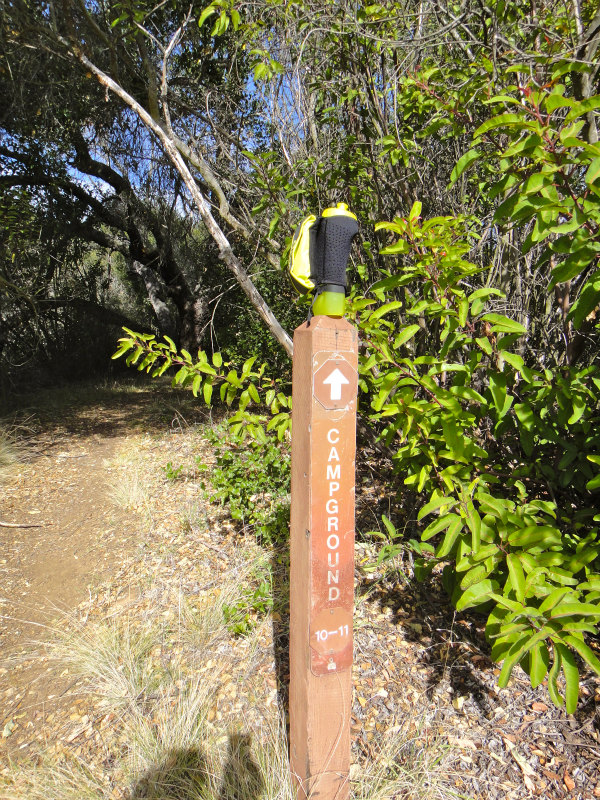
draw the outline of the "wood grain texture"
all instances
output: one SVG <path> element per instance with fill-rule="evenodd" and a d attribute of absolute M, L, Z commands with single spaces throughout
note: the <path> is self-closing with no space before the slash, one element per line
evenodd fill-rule
<path fill-rule="evenodd" d="M 297 782 L 299 800 L 344 800 L 349 796 L 351 680 L 351 660 L 328 674 L 314 674 L 315 653 L 311 653 L 309 638 L 311 616 L 328 605 L 321 586 L 313 587 L 311 560 L 324 552 L 322 547 L 315 547 L 315 535 L 322 539 L 327 529 L 323 516 L 322 492 L 311 492 L 311 482 L 324 479 L 315 473 L 315 464 L 322 468 L 325 448 L 330 447 L 323 433 L 329 422 L 343 431 L 344 441 L 338 451 L 343 459 L 344 488 L 343 533 L 353 552 L 354 526 L 354 483 L 356 398 L 343 410 L 327 410 L 313 397 L 313 373 L 326 353 L 345 358 L 356 370 L 358 333 L 347 321 L 318 316 L 297 329 L 294 336 L 292 457 L 290 649 L 290 763 Z M 341 587 L 351 610 L 353 571 L 344 569 L 340 578 L 352 587 Z"/>

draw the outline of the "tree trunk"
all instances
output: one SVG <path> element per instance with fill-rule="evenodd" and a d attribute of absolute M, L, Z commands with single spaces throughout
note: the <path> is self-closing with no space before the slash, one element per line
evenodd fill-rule
<path fill-rule="evenodd" d="M 166 290 L 164 284 L 157 274 L 147 266 L 134 259 L 132 265 L 132 269 L 142 280 L 146 289 L 146 292 L 155 314 L 160 332 L 164 335 L 168 335 L 172 338 L 176 338 L 176 325 L 172 313 L 163 299 L 166 294 Z"/>

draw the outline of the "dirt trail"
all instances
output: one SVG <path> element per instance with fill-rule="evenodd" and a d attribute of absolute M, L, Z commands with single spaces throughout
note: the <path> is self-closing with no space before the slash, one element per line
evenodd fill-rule
<path fill-rule="evenodd" d="M 82 600 L 89 584 L 102 577 L 107 568 L 113 547 L 114 529 L 114 512 L 107 498 L 106 463 L 114 452 L 114 442 L 93 436 L 45 457 L 29 469 L 11 486 L 6 487 L 2 505 L 3 521 L 40 526 L 21 528 L 0 528 L 0 545 L 3 555 L 0 571 L 2 588 L 3 618 L 0 622 L 3 649 L 6 653 L 21 643 L 23 631 L 29 638 L 32 624 L 43 624 L 61 608 L 68 609 Z"/>
<path fill-rule="evenodd" d="M 30 527 L 0 527 L 0 754 L 15 756 L 28 748 L 32 734 L 50 713 L 55 712 L 72 681 L 60 674 L 35 643 L 44 643 L 68 613 L 88 598 L 92 588 L 111 578 L 136 548 L 136 530 L 131 528 L 133 518 L 111 500 L 113 466 L 110 461 L 131 429 L 156 425 L 158 411 L 151 391 L 118 395 L 51 410 L 26 410 L 20 415 L 34 431 L 25 444 L 26 461 L 0 489 L 0 521 Z"/>

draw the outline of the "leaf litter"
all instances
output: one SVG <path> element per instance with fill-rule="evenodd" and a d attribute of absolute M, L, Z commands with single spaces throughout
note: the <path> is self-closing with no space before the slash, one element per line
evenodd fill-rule
<path fill-rule="evenodd" d="M 151 797 L 150 787 L 165 779 L 192 780 L 178 765 L 182 753 L 194 753 L 197 720 L 202 718 L 202 734 L 222 755 L 206 767 L 216 781 L 229 753 L 275 729 L 280 737 L 288 680 L 286 602 L 281 597 L 272 614 L 259 615 L 249 636 L 235 638 L 223 623 L 223 607 L 234 603 L 265 557 L 249 530 L 240 528 L 203 488 L 197 457 L 209 470 L 215 461 L 193 408 L 166 391 L 76 410 L 68 423 L 56 422 L 37 431 L 37 447 L 44 454 L 30 461 L 10 484 L 10 505 L 3 505 L 2 516 L 10 521 L 23 509 L 35 510 L 47 525 L 34 536 L 54 540 L 59 503 L 80 504 L 91 495 L 97 503 L 86 509 L 78 528 L 99 543 L 86 549 L 86 577 L 101 564 L 96 582 L 76 583 L 80 601 L 45 609 L 37 637 L 25 626 L 17 637 L 5 618 L 0 632 L 12 649 L 4 648 L 0 671 L 1 718 L 0 775 L 12 797 L 32 797 L 32 766 L 48 775 L 68 763 L 91 798 Z M 550 704 L 542 686 L 533 691 L 524 673 L 516 671 L 508 688 L 500 690 L 479 620 L 454 613 L 436 582 L 421 586 L 378 567 L 369 542 L 357 544 L 354 687 L 351 724 L 354 796 L 373 796 L 377 780 L 395 770 L 395 793 L 380 796 L 498 798 L 600 798 L 599 687 L 592 677 L 583 678 L 581 708 L 572 718 Z M 27 578 L 14 567 L 28 553 L 23 531 L 2 530 L 9 544 L 0 563 L 10 581 L 3 593 L 27 603 Z M 284 559 L 266 555 L 272 562 L 275 592 L 285 595 Z M 28 616 L 4 598 L 1 616 Z M 367 486 L 365 502 L 372 502 L 373 485 Z M 397 775 L 405 764 L 406 785 Z M 164 408 L 178 404 L 170 419 Z"/>

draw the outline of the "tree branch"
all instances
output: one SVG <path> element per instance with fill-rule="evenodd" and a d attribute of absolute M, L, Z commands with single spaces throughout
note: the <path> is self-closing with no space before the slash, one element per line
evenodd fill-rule
<path fill-rule="evenodd" d="M 145 125 L 160 141 L 167 155 L 180 175 L 193 200 L 208 231 L 218 246 L 220 258 L 233 273 L 247 296 L 273 335 L 291 357 L 293 350 L 292 340 L 283 328 L 255 286 L 241 262 L 235 254 L 226 236 L 212 215 L 210 205 L 200 190 L 183 158 L 177 143 L 170 137 L 162 124 L 158 122 L 121 86 L 94 64 L 83 52 L 79 45 L 70 43 L 59 35 L 58 39 L 83 66 L 94 74 L 101 84 L 110 90 L 135 112 Z"/>

